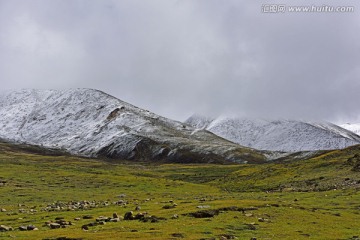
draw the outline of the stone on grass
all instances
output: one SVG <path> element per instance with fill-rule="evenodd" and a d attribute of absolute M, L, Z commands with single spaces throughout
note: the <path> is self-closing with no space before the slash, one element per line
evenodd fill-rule
<path fill-rule="evenodd" d="M 0 225 L 0 232 L 5 231 L 11 231 L 14 229 L 12 227 L 4 225 Z"/>
<path fill-rule="evenodd" d="M 57 229 L 61 227 L 62 226 L 58 223 L 50 223 L 49 226 L 51 229 Z"/>
<path fill-rule="evenodd" d="M 33 225 L 29 225 L 26 227 L 28 231 L 38 230 L 38 228 Z"/>
<path fill-rule="evenodd" d="M 214 217 L 214 216 L 219 214 L 219 210 L 202 210 L 200 211 L 195 212 L 191 213 L 185 215 L 187 215 L 197 218 L 209 218 Z"/>
<path fill-rule="evenodd" d="M 27 231 L 27 227 L 25 226 L 20 226 L 19 229 L 21 231 Z"/>
<path fill-rule="evenodd" d="M 129 211 L 131 212 L 126 212 L 124 216 L 124 220 L 133 220 L 134 219 L 133 212 L 134 211 Z"/>
<path fill-rule="evenodd" d="M 185 236 L 181 233 L 174 233 L 170 235 L 173 237 L 178 238 L 184 238 Z"/>

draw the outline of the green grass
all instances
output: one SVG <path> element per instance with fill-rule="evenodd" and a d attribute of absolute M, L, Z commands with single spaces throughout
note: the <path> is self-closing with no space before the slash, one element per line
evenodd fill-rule
<path fill-rule="evenodd" d="M 90 239 L 178 239 L 182 236 L 187 239 L 219 239 L 223 236 L 247 239 L 254 237 L 258 239 L 349 239 L 360 234 L 360 195 L 359 191 L 360 173 L 352 170 L 353 166 L 346 161 L 360 151 L 358 146 L 339 151 L 331 151 L 311 159 L 298 161 L 252 165 L 156 164 L 128 162 L 111 162 L 63 155 L 6 144 L 0 144 L 0 180 L 6 180 L 6 184 L 0 187 L 0 208 L 5 208 L 7 212 L 0 212 L 0 224 L 12 226 L 14 231 L 0 232 L 0 239 L 55 239 L 60 237 Z M 88 231 L 82 231 L 81 226 L 95 221 L 95 219 L 82 219 L 83 215 L 102 216 L 111 216 L 115 212 L 122 216 L 129 211 L 133 211 L 137 205 L 142 206 L 140 211 L 166 219 L 154 223 L 135 220 L 127 220 L 90 227 Z M 44 211 L 46 206 L 58 202 L 83 201 L 97 201 L 97 207 L 72 211 L 65 209 L 53 211 Z M 211 218 L 193 218 L 184 214 L 206 209 L 218 209 L 232 206 L 248 209 L 244 211 L 224 211 Z M 57 217 L 62 217 L 76 224 L 65 228 L 50 230 L 44 223 Z M 31 224 L 37 226 L 39 231 L 18 231 L 18 226 Z M 120 199 L 126 200 L 127 205 L 121 206 L 113 204 Z M 175 208 L 166 209 L 162 206 L 176 204 Z M 178 219 L 171 219 L 174 214 L 179 215 Z M 124 198 L 119 198 L 119 194 L 126 194 Z M 199 210 L 198 206 L 210 207 Z M 103 202 L 109 202 L 109 206 L 104 206 Z M 74 221 L 78 216 L 82 220 Z M 266 221 L 258 221 L 259 217 Z"/>

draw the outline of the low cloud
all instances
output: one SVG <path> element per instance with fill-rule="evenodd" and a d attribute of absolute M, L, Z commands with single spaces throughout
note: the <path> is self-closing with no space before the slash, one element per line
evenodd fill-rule
<path fill-rule="evenodd" d="M 360 4 L 355 1 L 341 1 L 341 5 L 355 6 L 355 11 L 351 13 L 262 13 L 261 8 L 268 2 L 248 1 L 244 2 L 234 1 L 221 2 L 216 0 L 204 1 L 197 0 L 119 1 L 56 1 L 1 0 L 0 5 L 0 76 L 2 88 L 67 88 L 80 87 L 97 88 L 138 106 L 177 120 L 184 120 L 193 113 L 211 115 L 228 114 L 267 117 L 324 119 L 331 121 L 360 121 L 360 112 L 357 99 L 360 88 L 360 11 Z M 326 4 L 318 1 L 291 1 L 292 5 L 321 5 Z M 327 5 L 339 6 L 340 1 L 326 1 Z"/>

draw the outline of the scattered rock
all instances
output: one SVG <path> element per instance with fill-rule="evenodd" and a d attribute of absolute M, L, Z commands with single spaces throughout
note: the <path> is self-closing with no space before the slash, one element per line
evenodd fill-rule
<path fill-rule="evenodd" d="M 49 226 L 51 229 L 56 229 L 61 228 L 61 225 L 57 223 L 50 223 Z"/>
<path fill-rule="evenodd" d="M 33 225 L 29 225 L 26 227 L 28 231 L 38 230 L 38 228 L 37 228 Z"/>
<path fill-rule="evenodd" d="M 134 229 L 132 230 L 130 231 L 132 232 L 138 232 L 138 230 Z"/>
<path fill-rule="evenodd" d="M 106 222 L 110 221 L 111 218 L 106 217 L 102 216 L 101 216 L 97 218 L 96 217 L 96 222 Z"/>
<path fill-rule="evenodd" d="M 113 214 L 113 218 L 119 218 L 118 214 L 115 212 Z"/>
<path fill-rule="evenodd" d="M 134 211 L 129 211 L 131 212 L 126 212 L 124 216 L 124 220 L 133 220 L 134 219 L 133 212 Z"/>
<path fill-rule="evenodd" d="M 217 209 L 220 211 L 240 211 L 244 213 L 246 212 L 244 211 L 251 211 L 258 210 L 258 208 L 256 207 L 248 207 L 246 208 L 234 206 L 229 206 L 231 207 L 225 207 Z"/>
<path fill-rule="evenodd" d="M 6 212 L 7 210 L 3 208 L 0 210 L 0 212 Z"/>
<path fill-rule="evenodd" d="M 171 218 L 172 219 L 178 219 L 179 218 L 178 214 L 174 214 Z"/>
<path fill-rule="evenodd" d="M 73 219 L 76 221 L 78 221 L 82 219 L 78 217 Z"/>
<path fill-rule="evenodd" d="M 6 180 L 2 179 L 0 179 L 0 186 L 6 186 L 4 185 L 8 182 Z"/>
<path fill-rule="evenodd" d="M 33 225 L 30 225 L 26 226 L 20 226 L 19 229 L 21 231 L 31 231 L 38 230 L 38 228 Z"/>
<path fill-rule="evenodd" d="M 220 236 L 220 239 L 223 240 L 234 239 L 238 239 L 233 235 L 228 234 L 224 234 Z"/>
<path fill-rule="evenodd" d="M 25 226 L 20 226 L 19 229 L 21 231 L 27 231 L 27 227 Z"/>
<path fill-rule="evenodd" d="M 185 238 L 185 236 L 181 233 L 174 233 L 170 235 L 177 238 Z"/>
<path fill-rule="evenodd" d="M 176 205 L 174 204 L 170 205 L 165 205 L 161 208 L 166 209 L 171 209 L 176 207 Z"/>
<path fill-rule="evenodd" d="M 121 220 L 120 217 L 118 218 L 111 218 L 110 217 L 109 222 L 119 222 Z"/>
<path fill-rule="evenodd" d="M 210 206 L 208 205 L 201 205 L 197 206 L 197 208 L 202 209 L 206 208 L 210 208 Z"/>
<path fill-rule="evenodd" d="M 167 220 L 166 218 L 153 216 L 146 216 L 143 218 L 139 220 L 143 222 L 148 222 L 155 223 L 160 221 L 161 220 Z"/>
<path fill-rule="evenodd" d="M 201 210 L 199 211 L 187 214 L 184 214 L 190 216 L 197 218 L 207 218 L 214 217 L 214 216 L 219 214 L 219 210 Z"/>
<path fill-rule="evenodd" d="M 91 215 L 87 215 L 83 216 L 83 219 L 91 219 L 95 218 Z"/>
<path fill-rule="evenodd" d="M 14 229 L 12 227 L 4 225 L 0 225 L 0 232 L 7 231 L 11 231 Z"/>
<path fill-rule="evenodd" d="M 90 227 L 96 226 L 99 224 L 96 222 L 92 222 L 86 225 Z"/>
<path fill-rule="evenodd" d="M 141 207 L 140 206 L 136 206 L 135 211 L 140 211 L 141 209 Z"/>
<path fill-rule="evenodd" d="M 134 216 L 134 220 L 141 220 L 145 218 L 146 214 L 147 213 L 139 213 Z"/>
<path fill-rule="evenodd" d="M 123 206 L 127 205 L 127 202 L 124 200 L 119 200 L 113 203 L 116 205 L 120 205 Z"/>
<path fill-rule="evenodd" d="M 264 218 L 258 218 L 258 221 L 261 222 L 268 222 L 271 220 Z"/>

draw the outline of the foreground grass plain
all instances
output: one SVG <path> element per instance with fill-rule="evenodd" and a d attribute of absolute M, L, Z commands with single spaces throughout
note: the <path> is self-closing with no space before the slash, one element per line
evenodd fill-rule
<path fill-rule="evenodd" d="M 127 162 L 112 162 L 62 155 L 52 155 L 29 148 L 0 143 L 0 208 L 0 224 L 13 227 L 13 231 L 0 232 L 0 239 L 182 239 L 350 239 L 357 239 L 360 234 L 360 173 L 356 168 L 356 157 L 360 152 L 359 145 L 344 150 L 330 151 L 311 159 L 306 160 L 258 165 L 158 164 Z M 157 221 L 124 220 L 91 226 L 85 231 L 81 226 L 93 223 L 99 216 L 112 216 L 114 212 L 121 216 L 130 211 L 156 216 Z M 55 217 L 64 219 L 73 223 L 65 228 L 51 229 L 44 223 L 48 221 L 55 221 Z M 214 217 L 196 218 L 187 214 L 200 211 L 217 212 Z M 68 206 L 72 202 L 89 202 L 84 207 L 70 210 Z M 19 231 L 18 226 L 34 225 L 39 229 L 35 231 Z"/>

